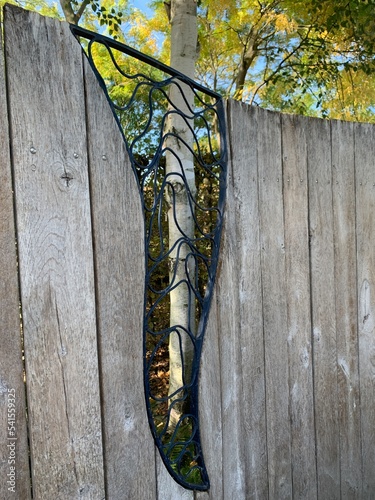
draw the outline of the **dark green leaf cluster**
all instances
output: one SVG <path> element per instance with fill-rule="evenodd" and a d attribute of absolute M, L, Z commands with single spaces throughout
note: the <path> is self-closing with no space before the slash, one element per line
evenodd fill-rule
<path fill-rule="evenodd" d="M 106 7 L 99 5 L 101 4 L 100 0 L 91 0 L 90 4 L 93 11 L 97 16 L 99 21 L 100 26 L 108 26 L 108 30 L 110 35 L 115 39 L 117 39 L 123 19 L 123 15 L 122 11 L 115 8 L 112 8 L 107 10 Z"/>

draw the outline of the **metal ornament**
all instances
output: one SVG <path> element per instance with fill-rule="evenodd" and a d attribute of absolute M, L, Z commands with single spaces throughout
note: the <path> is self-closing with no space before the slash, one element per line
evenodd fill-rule
<path fill-rule="evenodd" d="M 226 164 L 227 160 L 224 111 L 222 97 L 162 63 L 119 42 L 78 27 L 71 24 L 72 33 L 78 38 L 107 97 L 123 136 L 137 181 L 144 211 L 145 252 L 146 262 L 143 345 L 144 349 L 144 381 L 146 404 L 151 431 L 166 468 L 177 482 L 187 489 L 204 490 L 209 489 L 209 480 L 203 457 L 199 427 L 198 396 L 198 378 L 203 339 L 206 327 L 217 267 L 226 185 Z M 170 317 L 171 296 L 182 287 L 187 289 L 188 324 L 174 324 Z M 171 395 L 168 389 L 171 380 L 170 347 L 172 340 L 177 348 L 177 358 L 180 362 L 181 384 Z M 181 189 L 184 193 L 194 232 L 193 237 L 187 235 L 180 222 L 177 205 Z M 195 178 L 194 187 L 188 179 L 182 151 L 190 157 L 194 167 Z M 189 139 L 169 125 L 172 116 L 178 118 L 188 132 Z M 171 220 L 179 233 L 173 244 L 169 244 L 168 224 Z M 177 106 L 174 95 L 184 102 L 184 110 Z M 176 172 L 167 168 L 171 159 L 177 167 Z M 104 71 L 100 66 L 103 56 L 107 58 Z M 178 271 L 184 265 L 184 280 Z M 171 414 L 177 415 L 177 422 L 172 423 Z M 179 187 L 172 181 L 178 178 Z"/>

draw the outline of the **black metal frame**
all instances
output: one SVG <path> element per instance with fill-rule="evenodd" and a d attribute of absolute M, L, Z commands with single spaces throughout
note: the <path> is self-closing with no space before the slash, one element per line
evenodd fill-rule
<path fill-rule="evenodd" d="M 146 403 L 151 431 L 164 463 L 173 478 L 185 488 L 203 491 L 209 489 L 209 481 L 202 453 L 198 420 L 198 377 L 203 338 L 206 327 L 217 267 L 226 185 L 226 166 L 227 160 L 224 107 L 221 96 L 170 67 L 124 44 L 71 24 L 71 31 L 79 39 L 83 38 L 88 41 L 87 56 L 100 84 L 104 91 L 122 133 L 138 183 L 145 215 L 145 243 L 146 265 L 144 314 L 144 378 Z M 196 231 L 195 239 L 189 239 L 181 230 L 181 237 L 177 244 L 188 246 L 190 250 L 190 257 L 196 264 L 203 263 L 205 283 L 199 283 L 200 275 L 191 280 L 188 273 L 183 285 L 189 288 L 189 307 L 194 307 L 194 314 L 199 309 L 199 322 L 196 334 L 188 325 L 173 325 L 156 332 L 153 329 L 150 318 L 154 310 L 174 287 L 181 285 L 166 277 L 171 283 L 162 290 L 155 290 L 151 281 L 151 275 L 157 266 L 169 259 L 171 249 L 164 250 L 163 230 L 161 220 L 164 202 L 163 193 L 169 189 L 172 201 L 176 197 L 169 179 L 171 174 L 164 174 L 163 179 L 153 183 L 154 196 L 153 207 L 147 207 L 144 194 L 145 185 L 152 176 L 156 179 L 163 156 L 169 150 L 178 159 L 177 152 L 165 147 L 164 123 L 170 113 L 177 113 L 184 119 L 194 136 L 195 151 L 176 134 L 171 134 L 185 146 L 189 148 L 203 176 L 216 186 L 218 193 L 217 202 L 214 206 L 202 207 L 197 203 L 185 181 L 182 162 L 178 158 L 182 172 L 181 178 L 186 184 L 185 188 L 194 219 Z M 163 117 L 159 142 L 155 155 L 146 167 L 139 164 L 133 152 L 133 145 L 145 134 L 143 133 L 130 144 L 123 130 L 118 113 L 125 110 L 111 100 L 107 87 L 94 62 L 91 51 L 94 42 L 105 46 L 117 70 L 127 79 L 143 80 L 141 84 L 149 85 L 149 100 L 150 108 L 148 126 L 152 118 L 152 90 L 159 89 L 168 103 L 168 110 Z M 157 431 L 151 400 L 173 406 L 171 397 L 156 398 L 153 394 L 150 385 L 150 373 L 154 357 L 173 332 L 179 335 L 185 334 L 194 347 L 191 379 L 180 388 L 179 399 L 189 401 L 189 411 L 182 417 L 170 436 L 167 429 L 170 415 L 170 406 L 161 432 Z M 156 81 L 142 74 L 130 76 L 124 73 L 115 61 L 112 50 L 124 53 L 170 76 L 166 80 Z M 184 89 L 190 88 L 201 109 L 197 111 L 189 108 L 190 116 L 175 107 L 169 98 L 168 89 L 174 84 L 184 97 Z M 211 163 L 207 163 L 199 146 L 199 139 L 190 125 L 192 117 L 202 122 L 207 133 L 208 149 Z M 214 152 L 209 120 L 205 117 L 206 112 L 212 113 L 218 126 L 220 137 L 220 153 Z M 194 211 L 214 215 L 213 229 L 207 234 L 199 223 Z M 152 250 L 149 246 L 155 221 L 160 239 L 160 252 L 158 257 L 152 256 Z M 192 435 L 186 440 L 179 439 L 179 432 L 183 424 L 183 419 L 188 420 Z M 147 354 L 146 341 L 153 337 L 157 343 L 152 352 Z M 183 462 L 188 457 L 191 461 L 191 470 L 186 474 L 181 471 Z M 160 295 L 152 306 L 147 309 L 147 301 L 151 293 Z M 203 241 L 211 250 L 209 255 L 198 249 Z M 136 98 L 138 83 L 132 95 L 131 102 Z M 194 473 L 199 475 L 199 480 L 188 479 Z M 206 102 L 200 94 L 209 98 L 210 102 Z M 177 224 L 176 216 L 173 209 L 173 215 Z M 181 350 L 182 363 L 184 358 Z"/>

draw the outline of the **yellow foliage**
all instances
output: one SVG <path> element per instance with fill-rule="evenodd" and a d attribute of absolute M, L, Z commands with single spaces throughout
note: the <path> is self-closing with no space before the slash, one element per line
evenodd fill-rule
<path fill-rule="evenodd" d="M 26 10 L 35 11 L 44 16 L 49 17 L 57 18 L 62 19 L 58 11 L 57 3 L 52 3 L 47 0 L 30 0 L 22 3 L 22 7 L 26 9 Z M 20 5 L 20 2 L 16 0 L 0 0 L 0 9 L 4 8 L 4 5 L 8 3 L 14 5 Z M 0 12 L 0 20 L 2 14 Z"/>
<path fill-rule="evenodd" d="M 283 31 L 289 34 L 296 30 L 298 26 L 297 22 L 294 20 L 289 18 L 286 14 L 282 13 L 275 15 L 274 24 L 275 27 L 277 31 Z"/>
<path fill-rule="evenodd" d="M 199 55 L 196 67 L 196 75 L 201 82 L 227 96 L 236 96 L 250 103 L 256 102 L 278 109 L 284 109 L 286 95 L 288 111 L 293 108 L 293 99 L 303 102 L 308 113 L 315 114 L 322 110 L 325 115 L 334 118 L 373 120 L 375 105 L 375 78 L 360 71 L 330 72 L 330 64 L 343 60 L 346 54 L 353 54 L 353 50 L 361 45 L 353 43 L 353 30 L 339 24 L 333 27 L 326 20 L 336 16 L 339 0 L 332 2 L 326 0 L 319 3 L 319 9 L 314 10 L 314 0 L 200 0 L 198 9 Z M 170 28 L 163 0 L 150 1 L 154 14 L 150 19 L 127 0 L 101 0 L 100 4 L 110 12 L 113 7 L 117 11 L 122 10 L 124 21 L 118 39 L 169 64 L 170 56 Z M 57 6 L 49 0 L 28 0 L 24 5 L 45 15 L 58 16 Z M 113 82 L 116 77 L 112 64 L 101 48 L 96 48 L 96 58 L 105 79 Z M 88 4 L 83 19 L 83 26 L 93 30 L 98 30 L 98 18 Z M 294 50 L 305 34 L 311 43 L 299 52 Z M 137 62 L 121 59 L 121 65 L 132 71 L 136 70 Z M 366 29 L 370 33 L 373 20 L 365 18 Z M 242 85 L 238 83 L 241 70 L 245 71 L 246 77 Z M 282 74 L 286 65 L 288 70 L 278 79 L 273 79 L 273 73 Z M 303 92 L 300 87 L 309 82 Z M 316 89 L 322 81 L 322 91 Z M 321 108 L 316 106 L 317 101 L 321 102 Z M 7 0 L 17 4 L 18 0 Z M 0 0 L 0 7 L 6 1 Z"/>
<path fill-rule="evenodd" d="M 375 76 L 369 76 L 360 71 L 356 72 L 349 71 L 345 71 L 341 76 L 340 82 L 330 98 L 324 105 L 329 118 L 336 119 L 342 119 L 350 121 L 358 121 L 375 122 L 375 117 L 372 108 L 375 101 Z"/>
<path fill-rule="evenodd" d="M 157 42 L 154 36 L 153 31 L 147 20 L 141 15 L 138 12 L 133 18 L 132 26 L 129 31 L 129 35 L 135 40 L 138 46 L 142 47 L 143 52 L 155 55 L 158 51 L 157 46 Z"/>

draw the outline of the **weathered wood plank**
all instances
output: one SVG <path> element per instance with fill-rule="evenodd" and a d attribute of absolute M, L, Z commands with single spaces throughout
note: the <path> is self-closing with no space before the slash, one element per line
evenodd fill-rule
<path fill-rule="evenodd" d="M 374 164 L 375 148 L 375 132 L 374 125 L 357 124 L 355 131 L 356 200 L 357 228 L 358 313 L 359 353 L 360 387 L 361 435 L 363 478 L 362 498 L 373 498 L 375 494 L 375 375 L 375 255 L 374 251 L 375 243 L 375 186 Z"/>
<path fill-rule="evenodd" d="M 260 242 L 261 246 L 261 260 L 265 358 L 266 390 L 267 439 L 269 482 L 269 498 L 288 499 L 292 496 L 290 419 L 289 408 L 289 386 L 287 308 L 286 297 L 285 256 L 282 184 L 281 139 L 281 123 L 280 114 L 265 112 L 258 116 L 258 155 L 259 195 L 261 230 Z"/>
<path fill-rule="evenodd" d="M 331 144 L 330 125 L 328 121 L 310 119 L 305 122 L 308 129 L 307 142 L 308 160 L 309 202 L 311 258 L 311 283 L 312 307 L 314 376 L 315 417 L 317 448 L 318 497 L 334 499 L 340 498 L 339 446 L 337 379 L 337 359 L 336 338 L 333 225 L 331 167 Z"/>
<path fill-rule="evenodd" d="M 6 45 L 20 259 L 34 498 L 133 498 L 139 500 L 285 498 L 371 498 L 375 493 L 375 325 L 374 318 L 375 248 L 374 126 L 283 116 L 231 101 L 228 114 L 231 151 L 227 207 L 220 266 L 203 353 L 200 386 L 200 414 L 203 450 L 211 482 L 211 492 L 195 494 L 180 487 L 168 474 L 153 444 L 145 413 L 142 378 L 142 318 L 144 275 L 143 223 L 136 184 L 117 125 L 90 69 L 86 68 L 87 131 L 80 48 L 65 25 L 11 8 L 6 17 Z M 3 311 L 0 329 L 0 443 L 7 439 L 6 398 L 8 387 L 17 389 L 17 497 L 30 499 L 23 378 L 19 326 L 18 295 L 4 71 L 0 62 L 0 144 L 0 303 Z M 91 185 L 97 295 L 95 300 L 89 184 Z M 8 449 L 1 448 L 2 485 L 6 479 Z M 101 384 L 105 467 L 103 463 L 99 386 Z M 90 180 L 87 169 L 87 141 L 89 145 Z M 99 327 L 99 371 L 96 331 Z"/>
<path fill-rule="evenodd" d="M 335 261 L 335 281 L 336 309 L 338 380 L 338 410 L 340 437 L 341 497 L 347 499 L 358 499 L 362 497 L 361 486 L 362 477 L 361 470 L 361 435 L 360 412 L 360 396 L 358 354 L 357 301 L 356 232 L 354 150 L 354 124 L 336 121 L 331 123 L 332 145 L 332 171 Z"/>
<path fill-rule="evenodd" d="M 79 46 L 71 35 L 67 24 L 14 8 L 7 8 L 6 45 L 13 155 L 24 330 L 33 488 L 35 498 L 78 499 L 105 498 L 104 487 L 95 307 L 93 264 L 86 140 L 84 98 L 81 51 Z"/>
<path fill-rule="evenodd" d="M 146 410 L 143 383 L 143 313 L 145 266 L 143 229 L 144 225 L 140 195 L 123 139 L 107 100 L 86 58 L 84 62 L 86 88 L 88 143 L 97 289 L 97 306 L 100 354 L 102 400 L 102 412 L 105 448 L 104 453 L 106 477 L 106 490 L 108 498 L 154 499 L 156 490 L 154 441 L 150 432 Z"/>
<path fill-rule="evenodd" d="M 30 498 L 30 474 L 28 456 L 25 401 L 20 324 L 18 277 L 16 257 L 15 232 L 9 142 L 9 134 L 7 104 L 5 85 L 4 58 L 1 30 L 0 32 L 0 187 L 0 308 L 1 312 L 0 333 L 0 478 L 0 490 L 4 500 L 18 498 L 26 500 Z M 8 417 L 8 402 L 9 404 L 9 420 Z M 15 428 L 13 430 L 13 419 Z"/>
<path fill-rule="evenodd" d="M 317 494 L 315 447 L 314 405 L 313 396 L 313 367 L 311 335 L 309 247 L 308 208 L 307 173 L 306 118 L 287 115 L 282 115 L 283 179 L 286 263 L 286 284 L 288 319 L 288 341 L 289 361 L 290 407 L 292 442 L 292 451 L 293 499 L 315 499 Z"/>
<path fill-rule="evenodd" d="M 216 289 L 213 294 L 209 318 L 203 344 L 199 383 L 199 417 L 203 455 L 209 476 L 210 480 L 210 488 L 209 492 L 196 492 L 196 500 L 203 500 L 207 499 L 218 500 L 223 499 L 223 485 L 222 478 L 223 474 L 222 461 L 222 430 L 221 407 L 221 374 L 218 333 L 221 330 L 217 320 L 217 294 Z"/>
<path fill-rule="evenodd" d="M 169 473 L 161 459 L 159 452 L 155 447 L 156 460 L 157 468 L 157 500 L 194 500 L 194 492 L 190 490 L 185 489 L 176 482 Z"/>
<path fill-rule="evenodd" d="M 241 438 L 244 449 L 244 463 L 246 498 L 266 498 L 268 490 L 265 383 L 261 269 L 260 260 L 260 238 L 258 192 L 258 162 L 257 153 L 258 109 L 235 102 L 230 102 L 229 112 L 230 120 L 230 138 L 232 153 L 232 171 L 234 187 L 234 199 L 232 204 L 228 204 L 227 209 L 234 212 L 237 231 L 237 247 L 232 258 L 238 268 L 238 276 L 240 328 L 239 333 L 242 384 L 241 405 L 242 410 L 241 423 Z"/>
<path fill-rule="evenodd" d="M 226 207 L 221 247 L 221 255 L 216 285 L 217 299 L 217 308 L 221 377 L 221 414 L 222 418 L 223 446 L 223 499 L 232 497 L 240 500 L 246 498 L 246 484 L 244 462 L 244 451 L 241 433 L 242 419 L 242 379 L 240 341 L 239 335 L 240 329 L 238 275 L 238 269 L 236 258 L 238 248 L 234 185 L 234 175 L 232 159 L 229 157 L 228 168 Z M 227 122 L 230 129 L 231 126 L 231 117 L 227 115 Z"/>

